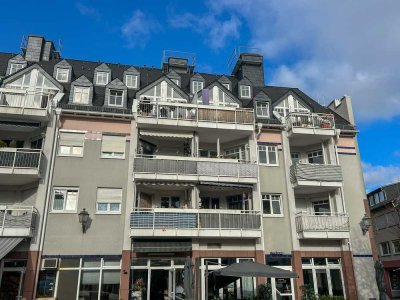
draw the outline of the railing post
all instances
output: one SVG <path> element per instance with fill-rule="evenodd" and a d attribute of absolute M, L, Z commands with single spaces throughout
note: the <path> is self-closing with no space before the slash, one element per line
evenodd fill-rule
<path fill-rule="evenodd" d="M 12 167 L 13 171 L 14 173 L 14 171 L 16 160 L 17 153 L 18 149 L 15 149 L 13 161 Z"/>
<path fill-rule="evenodd" d="M 2 236 L 4 232 L 5 222 L 7 211 L 7 207 L 4 211 L 1 230 L 1 234 Z"/>
<path fill-rule="evenodd" d="M 154 234 L 155 226 L 155 213 L 157 212 L 154 211 L 153 212 L 152 211 L 153 215 L 152 228 L 153 226 L 152 230 L 153 228 L 153 232 Z"/>

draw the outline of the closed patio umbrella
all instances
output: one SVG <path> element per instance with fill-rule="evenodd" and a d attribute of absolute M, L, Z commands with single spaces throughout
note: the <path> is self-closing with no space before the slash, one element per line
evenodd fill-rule
<path fill-rule="evenodd" d="M 279 278 L 297 278 L 298 276 L 296 272 L 289 271 L 259 263 L 248 261 L 244 261 L 246 262 L 235 263 L 219 270 L 215 271 L 215 275 L 218 276 L 247 277 L 265 277 L 272 278 L 270 277 Z"/>
<path fill-rule="evenodd" d="M 193 294 L 193 266 L 191 258 L 188 255 L 185 260 L 184 270 L 184 274 L 183 285 L 185 293 L 185 299 L 189 300 L 193 300 L 194 299 Z"/>

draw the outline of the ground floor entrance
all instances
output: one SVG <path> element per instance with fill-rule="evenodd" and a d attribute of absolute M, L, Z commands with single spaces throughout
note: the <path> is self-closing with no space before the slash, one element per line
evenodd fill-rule
<path fill-rule="evenodd" d="M 23 283 L 25 272 L 26 260 L 2 260 L 0 268 L 0 299 L 5 300 L 13 300 L 22 298 L 23 288 Z"/>

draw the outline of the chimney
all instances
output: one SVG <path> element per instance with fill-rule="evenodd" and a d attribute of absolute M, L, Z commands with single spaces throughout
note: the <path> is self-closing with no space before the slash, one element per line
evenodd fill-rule
<path fill-rule="evenodd" d="M 193 53 L 174 51 L 168 50 L 164 50 L 163 52 L 162 65 L 162 69 L 164 73 L 168 73 L 172 70 L 178 73 L 189 73 L 189 74 L 193 73 L 195 65 L 195 54 Z"/>
<path fill-rule="evenodd" d="M 238 57 L 234 68 L 231 74 L 240 80 L 244 77 L 248 78 L 252 82 L 254 86 L 265 86 L 264 77 L 264 72 L 263 57 L 261 54 L 251 53 L 240 53 L 239 57 Z"/>
<path fill-rule="evenodd" d="M 352 106 L 351 97 L 346 95 L 344 95 L 340 100 L 338 99 L 334 99 L 328 106 L 328 108 L 335 112 L 350 123 L 350 124 L 355 125 L 355 121 Z"/>
<path fill-rule="evenodd" d="M 59 59 L 60 55 L 58 51 L 56 51 L 53 41 L 46 41 L 42 36 L 29 35 L 27 39 L 26 46 L 22 48 L 25 56 L 26 61 L 38 62 L 43 60 L 48 61 L 54 59 Z"/>

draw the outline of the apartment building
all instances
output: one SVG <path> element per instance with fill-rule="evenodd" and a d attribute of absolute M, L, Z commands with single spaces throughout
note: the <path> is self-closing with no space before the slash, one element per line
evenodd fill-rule
<path fill-rule="evenodd" d="M 374 231 L 373 239 L 370 242 L 376 247 L 379 259 L 382 265 L 384 274 L 384 284 L 387 295 L 394 299 L 400 298 L 400 274 L 399 270 L 400 266 L 400 261 L 398 255 L 400 252 L 400 220 L 399 216 L 400 212 L 400 182 L 380 187 L 368 193 L 368 200 L 370 215 Z"/>
<path fill-rule="evenodd" d="M 243 277 L 223 288 L 213 292 L 208 281 L 209 273 L 236 262 L 255 261 L 298 272 L 299 279 L 269 278 L 274 299 L 301 299 L 301 285 L 309 283 L 319 295 L 343 295 L 350 299 L 367 299 L 377 297 L 370 244 L 358 224 L 364 215 L 363 200 L 366 199 L 350 98 L 346 96 L 325 108 L 296 88 L 265 86 L 262 54 L 236 51 L 231 75 L 197 73 L 191 56 L 164 53 L 161 69 L 62 58 L 52 43 L 39 36 L 29 36 L 21 54 L 0 53 L 1 97 L 1 138 L 0 158 L 2 215 L 0 289 L 6 297 L 73 299 L 182 299 L 186 260 L 190 257 L 194 299 L 205 299 L 214 296 L 244 299 L 252 297 L 256 286 L 267 279 Z"/>

